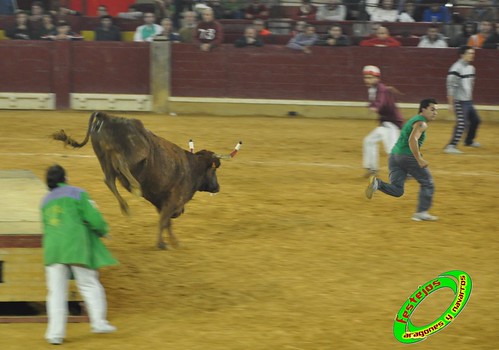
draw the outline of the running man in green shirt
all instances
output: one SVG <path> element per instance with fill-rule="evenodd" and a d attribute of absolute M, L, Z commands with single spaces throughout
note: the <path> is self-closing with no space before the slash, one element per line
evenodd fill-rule
<path fill-rule="evenodd" d="M 384 182 L 375 176 L 371 176 L 369 180 L 369 184 L 366 190 L 366 196 L 369 200 L 377 190 L 394 197 L 401 197 L 404 193 L 404 185 L 408 175 L 411 175 L 420 185 L 419 199 L 416 213 L 411 218 L 416 221 L 435 221 L 439 219 L 435 216 L 431 215 L 427 212 L 431 206 L 434 190 L 434 185 L 432 177 L 428 169 L 428 162 L 424 160 L 420 151 L 426 137 L 427 124 L 435 119 L 438 113 L 436 100 L 432 99 L 425 99 L 420 102 L 418 114 L 405 123 L 401 131 L 401 134 L 391 152 L 389 159 L 390 183 Z"/>

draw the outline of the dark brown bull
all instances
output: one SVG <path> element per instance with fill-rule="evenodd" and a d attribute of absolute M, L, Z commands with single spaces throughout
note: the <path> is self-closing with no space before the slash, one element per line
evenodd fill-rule
<path fill-rule="evenodd" d="M 86 136 L 81 144 L 70 137 L 62 130 L 53 134 L 53 139 L 62 141 L 75 148 L 83 147 L 90 138 L 95 152 L 105 176 L 105 183 L 117 199 L 124 214 L 129 214 L 128 205 L 118 192 L 115 182 L 116 178 L 130 192 L 138 196 L 142 196 L 156 207 L 160 215 L 159 226 L 158 247 L 162 249 L 166 248 L 162 233 L 165 228 L 168 232 L 171 244 L 177 247 L 178 243 L 172 231 L 171 224 L 171 219 L 180 216 L 184 210 L 184 206 L 194 195 L 196 191 L 203 191 L 213 193 L 219 192 L 219 186 L 216 175 L 216 169 L 220 167 L 220 158 L 230 158 L 238 151 L 241 142 L 231 154 L 226 156 L 217 155 L 210 151 L 204 150 L 194 153 L 189 152 L 147 130 L 139 120 L 111 116 L 101 112 L 94 112 L 89 119 L 89 124 Z"/>

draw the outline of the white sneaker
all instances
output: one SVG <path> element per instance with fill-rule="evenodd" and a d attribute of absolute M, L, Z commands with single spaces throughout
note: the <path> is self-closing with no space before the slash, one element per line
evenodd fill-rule
<path fill-rule="evenodd" d="M 481 145 L 479 142 L 473 142 L 473 143 L 465 145 L 465 146 L 470 147 L 478 148 L 482 146 Z"/>
<path fill-rule="evenodd" d="M 92 332 L 95 333 L 112 333 L 116 331 L 117 329 L 118 328 L 114 326 L 109 324 L 105 324 L 97 328 L 92 328 Z"/>
<path fill-rule="evenodd" d="M 368 186 L 366 189 L 365 193 L 367 198 L 370 199 L 371 199 L 374 193 L 378 188 L 378 181 L 377 177 L 373 175 L 373 176 L 370 177 Z"/>
<path fill-rule="evenodd" d="M 61 338 L 50 338 L 52 339 L 47 339 L 48 343 L 52 344 L 53 345 L 61 345 L 63 343 L 63 339 Z"/>
<path fill-rule="evenodd" d="M 412 219 L 412 220 L 417 221 L 437 221 L 438 219 L 438 217 L 431 215 L 426 211 L 422 211 L 424 212 L 420 212 L 413 214 Z"/>
<path fill-rule="evenodd" d="M 465 153 L 457 149 L 455 145 L 447 145 L 444 150 L 444 153 L 451 154 L 460 154 Z"/>

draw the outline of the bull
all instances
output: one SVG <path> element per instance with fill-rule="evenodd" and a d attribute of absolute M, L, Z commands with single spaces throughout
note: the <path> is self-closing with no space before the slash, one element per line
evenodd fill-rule
<path fill-rule="evenodd" d="M 166 249 L 166 245 L 163 239 L 163 230 L 168 232 L 170 242 L 174 247 L 178 247 L 178 242 L 172 230 L 171 219 L 179 217 L 184 211 L 185 204 L 193 198 L 194 194 L 198 191 L 217 193 L 220 189 L 216 173 L 221 164 L 220 160 L 226 158 L 232 158 L 240 148 L 241 142 L 237 144 L 235 149 L 228 155 L 219 155 L 207 150 L 202 150 L 195 153 L 187 151 L 176 145 L 156 135 L 144 127 L 143 123 L 139 120 L 112 116 L 102 112 L 95 112 L 90 116 L 86 135 L 84 140 L 80 143 L 70 137 L 63 130 L 53 133 L 51 137 L 75 148 L 80 148 L 86 145 L 90 137 L 95 152 L 105 177 L 104 181 L 117 200 L 123 214 L 129 215 L 129 208 L 127 203 L 117 190 L 116 178 L 128 192 L 144 198 L 156 207 L 160 217 L 157 245 L 160 249 Z"/>

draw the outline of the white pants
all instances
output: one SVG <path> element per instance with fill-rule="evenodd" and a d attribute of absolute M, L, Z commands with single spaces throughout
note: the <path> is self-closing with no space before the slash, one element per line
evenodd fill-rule
<path fill-rule="evenodd" d="M 379 170 L 379 159 L 378 142 L 382 141 L 384 146 L 385 152 L 389 155 L 400 134 L 400 129 L 394 124 L 390 122 L 383 122 L 382 125 L 376 128 L 364 138 L 363 145 L 363 167 L 370 170 Z"/>
<path fill-rule="evenodd" d="M 66 333 L 66 327 L 68 311 L 68 283 L 70 268 L 75 278 L 77 286 L 85 302 L 92 328 L 99 328 L 109 323 L 106 319 L 107 307 L 105 292 L 98 278 L 98 271 L 78 266 L 59 264 L 53 264 L 45 267 L 48 293 L 47 298 L 47 306 L 48 324 L 45 336 L 45 339 L 64 338 Z"/>

